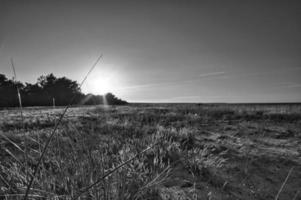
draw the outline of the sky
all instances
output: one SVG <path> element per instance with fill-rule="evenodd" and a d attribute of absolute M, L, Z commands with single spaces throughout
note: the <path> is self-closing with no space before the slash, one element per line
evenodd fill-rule
<path fill-rule="evenodd" d="M 85 93 L 101 94 L 108 91 L 130 102 L 205 102 L 246 103 L 259 102 L 301 102 L 301 1 L 285 0 L 280 1 L 250 0 L 205 1 L 179 0 L 162 1 L 152 0 L 93 1 L 85 0 L 50 0 L 23 1 L 0 0 L 0 72 L 11 78 L 12 74 L 10 59 L 14 60 L 18 81 L 34 83 L 39 76 L 51 73 L 59 77 L 64 76 L 80 82 L 101 53 L 102 58 L 81 89 Z"/>

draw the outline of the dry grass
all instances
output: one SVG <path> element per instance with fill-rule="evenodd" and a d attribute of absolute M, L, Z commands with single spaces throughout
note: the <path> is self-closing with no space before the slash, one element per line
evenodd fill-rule
<path fill-rule="evenodd" d="M 267 110 L 260 111 L 249 107 L 195 105 L 136 105 L 104 108 L 100 107 L 92 107 L 72 108 L 67 112 L 66 116 L 49 146 L 42 161 L 28 199 L 69 199 L 76 198 L 80 191 L 86 191 L 80 195 L 81 199 L 207 199 L 274 199 L 289 170 L 294 166 L 294 171 L 282 188 L 279 199 L 293 199 L 300 189 L 301 171 L 300 146 L 301 142 L 300 125 L 301 114 L 297 112 L 292 113 Z M 1 130 L 0 195 L 8 199 L 21 199 L 24 195 L 28 182 L 26 178 L 25 162 L 22 151 L 25 147 L 22 137 L 25 133 L 27 138 L 29 177 L 33 172 L 45 143 L 48 139 L 55 120 L 61 111 L 60 109 L 29 108 L 24 110 L 25 126 L 19 126 L 15 110 L 0 110 L 0 124 Z M 145 148 L 155 144 L 153 148 L 140 154 Z M 126 162 L 127 164 L 117 169 L 116 167 Z M 113 174 L 109 172 L 116 170 Z"/>

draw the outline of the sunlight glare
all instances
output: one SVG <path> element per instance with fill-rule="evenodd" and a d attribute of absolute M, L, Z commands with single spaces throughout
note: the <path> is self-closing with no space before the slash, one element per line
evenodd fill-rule
<path fill-rule="evenodd" d="M 87 90 L 91 93 L 101 95 L 103 95 L 109 92 L 114 93 L 116 93 L 119 86 L 119 77 L 116 72 L 110 71 L 106 71 L 102 70 L 104 71 L 98 71 L 91 76 L 87 82 Z"/>

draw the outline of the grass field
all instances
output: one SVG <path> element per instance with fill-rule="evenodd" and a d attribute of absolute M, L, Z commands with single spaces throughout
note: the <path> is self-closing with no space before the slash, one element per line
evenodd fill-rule
<path fill-rule="evenodd" d="M 263 199 L 301 199 L 301 104 L 242 105 L 234 104 L 133 104 L 128 106 L 108 107 L 78 107 L 70 108 L 62 122 L 45 155 L 29 195 L 29 199 L 70 199 L 75 197 L 88 186 L 98 181 L 100 183 L 80 195 L 81 199 L 160 199 L 165 200 L 172 199 L 212 199 Z M 47 139 L 63 108 L 55 108 L 27 108 L 23 110 L 24 118 L 23 124 L 18 109 L 0 109 L 0 199 L 22 199 L 31 175 Z M 138 155 L 135 159 L 103 179 L 100 178 L 120 164 L 131 158 L 147 147 L 151 147 L 148 151 Z"/>

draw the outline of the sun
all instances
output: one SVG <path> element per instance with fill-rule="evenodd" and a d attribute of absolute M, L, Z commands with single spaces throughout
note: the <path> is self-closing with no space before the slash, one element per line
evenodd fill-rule
<path fill-rule="evenodd" d="M 95 94 L 98 95 L 103 95 L 110 92 L 112 93 L 116 93 L 118 90 L 120 79 L 117 73 L 112 71 L 106 71 L 102 70 L 95 73 L 87 80 L 87 84 L 85 88 L 85 90 L 89 93 Z"/>
<path fill-rule="evenodd" d="M 93 86 L 94 88 L 92 89 L 96 92 L 95 93 L 101 94 L 105 94 L 111 92 L 113 92 L 115 89 L 113 85 L 113 82 L 108 78 L 100 78 L 96 80 L 95 79 Z"/>

